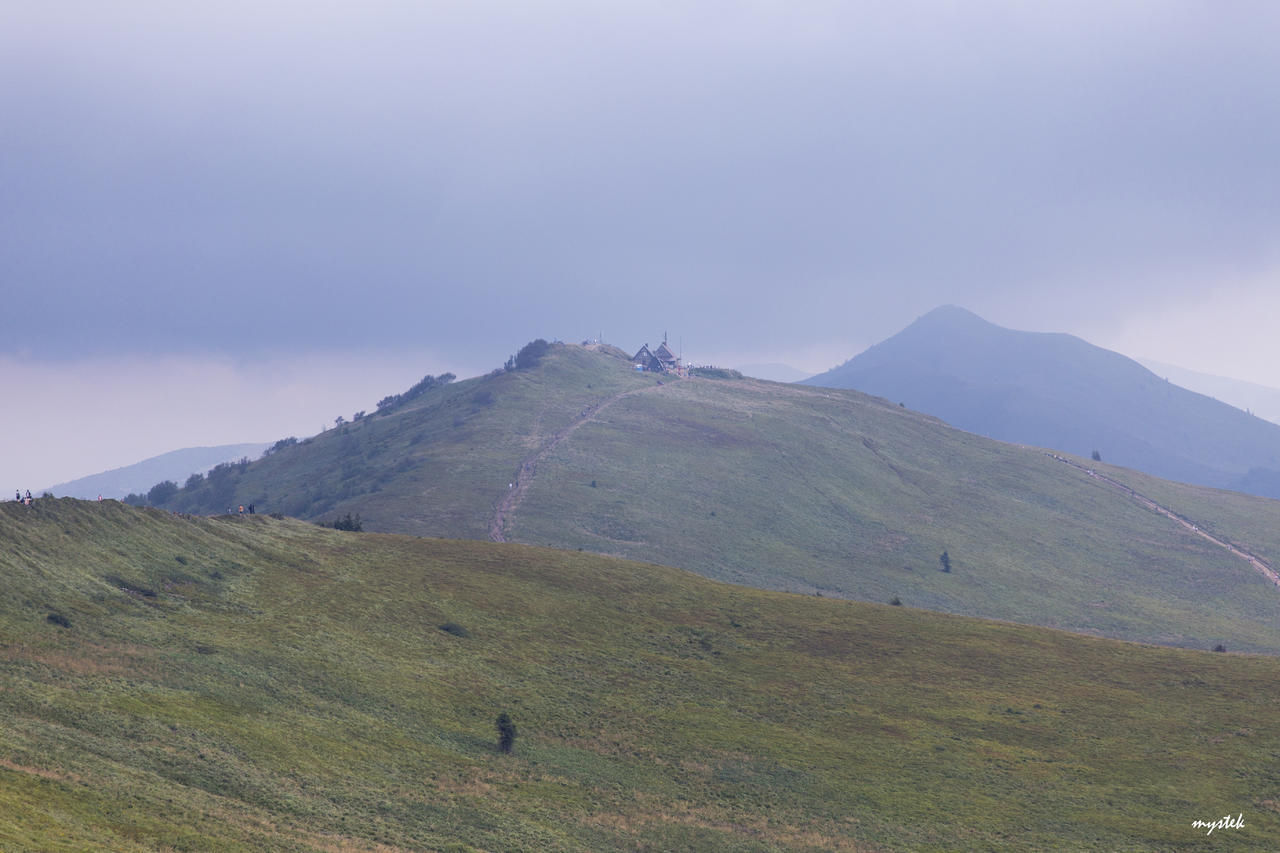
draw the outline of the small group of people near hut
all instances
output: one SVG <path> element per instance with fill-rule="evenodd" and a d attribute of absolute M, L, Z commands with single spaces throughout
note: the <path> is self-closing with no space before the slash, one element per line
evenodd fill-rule
<path fill-rule="evenodd" d="M 22 503 L 29 506 L 33 503 L 33 498 L 30 490 L 27 490 L 24 496 L 21 490 L 15 490 L 15 501 Z"/>

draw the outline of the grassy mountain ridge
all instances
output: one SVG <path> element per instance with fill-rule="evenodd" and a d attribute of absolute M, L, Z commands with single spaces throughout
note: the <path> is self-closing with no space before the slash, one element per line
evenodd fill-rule
<path fill-rule="evenodd" d="M 753 380 L 665 380 L 631 371 L 625 361 L 574 346 L 553 347 L 539 366 L 441 386 L 402 408 L 324 433 L 176 497 L 172 509 L 219 512 L 240 502 L 317 520 L 358 512 L 369 530 L 488 539 L 505 500 L 500 526 L 505 539 L 615 555 L 685 568 L 713 578 L 763 587 L 886 602 L 896 597 L 911 605 L 1137 640 L 1195 647 L 1280 652 L 1277 591 L 1246 564 L 1124 496 L 1053 460 L 1038 450 L 991 441 L 867 394 Z M 1280 523 L 1280 504 L 1255 500 L 1238 517 L 1241 544 L 1280 565 L 1280 546 L 1252 534 Z M 1210 517 L 1222 494 L 1201 487 L 1182 495 L 1187 518 Z M 225 501 L 200 503 L 219 484 L 228 487 Z M 949 553 L 954 570 L 940 571 L 941 552 Z"/>
<path fill-rule="evenodd" d="M 1280 497 L 1280 490 L 1267 484 L 1280 481 L 1280 426 L 1213 399 L 1169 383 L 1135 361 L 1069 335 L 1018 331 L 998 327 L 963 309 L 948 305 L 924 315 L 904 330 L 833 369 L 804 381 L 814 386 L 852 388 L 906 402 L 914 408 L 934 414 L 957 427 L 994 438 L 1052 448 L 1088 457 L 1095 449 L 1109 461 L 1169 479 Z"/>
<path fill-rule="evenodd" d="M 0 642 L 6 675 L 0 713 L 0 846 L 14 850 L 311 850 L 528 849 L 1095 850 L 1265 849 L 1280 829 L 1273 770 L 1280 740 L 1273 686 L 1280 671 L 1276 659 L 1155 648 L 914 610 L 725 586 L 673 569 L 526 546 L 337 532 L 269 517 L 190 518 L 122 506 L 59 500 L 0 505 Z M 508 710 L 519 728 L 514 756 L 496 752 L 493 719 Z M 1190 822 L 1243 812 L 1245 828 L 1206 835 Z"/>
<path fill-rule="evenodd" d="M 567 425 L 578 411 L 620 392 L 657 385 L 659 379 L 629 370 L 623 359 L 575 347 L 560 347 L 536 369 L 507 371 L 439 386 L 405 404 L 325 432 L 275 452 L 245 468 L 229 468 L 194 489 L 186 489 L 164 506 L 188 512 L 217 513 L 245 503 L 316 521 L 342 512 L 357 511 L 378 530 L 417 534 L 486 538 L 495 504 L 517 472 L 522 459 L 554 431 Z"/>

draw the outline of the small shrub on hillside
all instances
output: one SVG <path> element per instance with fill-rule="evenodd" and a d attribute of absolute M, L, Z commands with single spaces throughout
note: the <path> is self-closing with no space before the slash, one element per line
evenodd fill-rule
<path fill-rule="evenodd" d="M 71 626 L 70 620 L 62 614 L 57 612 L 51 612 L 46 616 L 46 621 L 52 624 L 65 628 L 70 628 Z"/>
<path fill-rule="evenodd" d="M 233 474 L 235 465 L 229 462 L 223 462 L 213 467 L 207 474 L 207 478 L 210 483 L 215 483 L 225 481 L 231 478 Z"/>
<path fill-rule="evenodd" d="M 421 380 L 405 392 L 405 397 L 411 399 L 434 388 L 443 386 L 452 382 L 457 378 L 454 374 L 447 372 L 437 376 L 427 375 Z"/>
<path fill-rule="evenodd" d="M 344 518 L 340 519 L 335 519 L 329 522 L 320 522 L 319 526 L 336 530 L 356 532 L 361 532 L 363 529 L 361 518 L 358 513 L 354 517 L 348 512 Z"/>
<path fill-rule="evenodd" d="M 895 596 L 890 600 L 889 604 L 893 606 L 902 606 L 902 602 L 899 597 Z"/>
<path fill-rule="evenodd" d="M 463 626 L 454 622 L 447 622 L 438 626 L 439 630 L 457 637 L 464 638 L 468 638 L 471 636 L 468 630 Z"/>
<path fill-rule="evenodd" d="M 515 738 L 517 733 L 516 727 L 508 713 L 504 711 L 500 713 L 496 720 L 496 725 L 499 736 L 498 748 L 502 753 L 507 754 L 512 752 Z"/>
<path fill-rule="evenodd" d="M 268 449 L 264 455 L 268 455 L 279 451 L 288 447 L 293 446 L 298 444 L 298 439 L 292 436 L 277 441 Z"/>
<path fill-rule="evenodd" d="M 1095 449 L 1092 453 L 1091 457 L 1093 461 L 1097 461 L 1101 462 L 1102 458 L 1099 451 Z"/>
<path fill-rule="evenodd" d="M 1225 646 L 1221 644 L 1214 646 L 1213 651 L 1221 653 L 1226 651 Z"/>
<path fill-rule="evenodd" d="M 162 504 L 174 496 L 178 492 L 179 488 L 175 481 L 166 480 L 153 486 L 147 493 L 147 500 L 150 505 L 155 506 Z"/>
<path fill-rule="evenodd" d="M 456 378 L 454 374 L 447 372 L 438 376 L 427 375 L 421 380 L 409 389 L 401 394 L 389 395 L 378 402 L 376 408 L 379 413 L 386 414 L 399 405 L 406 403 L 418 396 L 434 388 L 446 385 Z"/>
<path fill-rule="evenodd" d="M 693 376 L 710 379 L 721 379 L 725 380 L 736 379 L 743 379 L 744 377 L 740 371 L 732 369 L 712 367 L 698 367 L 690 369 L 689 374 Z"/>
<path fill-rule="evenodd" d="M 138 595 L 147 598 L 157 598 L 157 592 L 153 589 L 142 586 L 114 575 L 107 575 L 102 579 L 107 583 L 125 592 L 134 595 Z"/>
<path fill-rule="evenodd" d="M 527 369 L 536 366 L 542 358 L 549 350 L 551 346 L 546 340 L 539 338 L 530 342 L 520 349 L 514 357 L 512 364 L 514 369 Z"/>

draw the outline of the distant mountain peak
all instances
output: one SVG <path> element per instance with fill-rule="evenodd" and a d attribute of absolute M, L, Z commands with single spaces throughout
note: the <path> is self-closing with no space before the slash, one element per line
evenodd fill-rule
<path fill-rule="evenodd" d="M 130 465 L 51 486 L 44 490 L 61 497 L 92 499 L 99 495 L 115 499 L 123 498 L 131 493 L 145 494 L 149 488 L 163 481 L 170 480 L 180 483 L 193 473 L 204 473 L 218 464 L 246 457 L 256 459 L 271 443 L 255 442 L 228 445 L 193 447 L 168 452 Z"/>
<path fill-rule="evenodd" d="M 1006 339 L 1013 337 L 1044 339 L 1053 338 L 1063 341 L 1069 340 L 1083 342 L 1078 338 L 1069 334 L 1053 332 L 1036 332 L 1012 329 L 994 323 L 972 311 L 956 305 L 942 305 L 919 317 L 900 332 L 886 340 L 893 340 L 901 336 L 909 336 L 924 330 L 934 333 L 942 331 L 958 334 Z"/>
<path fill-rule="evenodd" d="M 1171 479 L 1280 497 L 1280 486 L 1260 486 L 1268 482 L 1280 483 L 1280 428 L 1223 403 L 1166 382 L 1134 360 L 1068 334 L 1021 331 L 1000 327 L 959 306 L 945 305 L 930 311 L 896 334 L 875 345 L 836 368 L 807 380 L 805 384 L 863 391 L 936 416 L 961 429 L 1006 441 L 1056 449 L 1088 457 L 1096 450 L 1108 461 Z"/>
<path fill-rule="evenodd" d="M 950 304 L 945 304 L 935 308 L 921 316 L 916 322 L 924 321 L 977 322 L 987 325 L 993 325 L 974 312 L 961 306 Z"/>

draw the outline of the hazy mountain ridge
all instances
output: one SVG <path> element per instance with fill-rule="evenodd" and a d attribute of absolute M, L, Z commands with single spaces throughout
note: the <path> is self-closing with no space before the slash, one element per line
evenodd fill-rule
<path fill-rule="evenodd" d="M 1271 472 L 1280 472 L 1280 427 L 1216 400 L 1169 383 L 1135 361 L 1064 334 L 1024 332 L 1000 328 L 963 309 L 948 305 L 928 313 L 902 331 L 836 368 L 805 381 L 808 385 L 858 389 L 936 415 L 956 427 L 997 439 L 1058 449 L 1086 456 L 1097 450 L 1104 460 L 1166 478 L 1220 488 L 1246 489 L 1270 497 L 1280 497 L 1280 490 L 1268 487 Z"/>
<path fill-rule="evenodd" d="M 771 381 L 786 382 L 799 382 L 812 374 L 784 363 L 771 362 L 767 363 L 760 363 L 740 364 L 735 368 L 747 376 Z"/>
<path fill-rule="evenodd" d="M 238 503 L 318 521 L 359 514 L 366 529 L 434 536 L 504 539 L 615 555 L 685 568 L 710 577 L 767 588 L 886 601 L 1165 644 L 1280 652 L 1276 592 L 1245 563 L 1038 450 L 1012 446 L 949 427 L 936 419 L 862 393 L 751 380 L 667 379 L 634 371 L 623 359 L 560 344 L 535 367 L 435 386 L 411 403 L 314 436 L 244 467 L 230 466 L 164 505 L 179 511 L 217 514 Z M 1280 548 L 1265 532 L 1280 527 L 1280 503 L 1193 489 L 1177 493 L 1169 505 L 1189 519 L 1214 518 L 1223 535 L 1277 565 Z M 1107 466 L 1109 473 L 1147 489 L 1139 474 Z M 942 572 L 939 557 L 946 550 L 955 568 Z"/>
<path fill-rule="evenodd" d="M 42 490 L 60 497 L 92 499 L 100 495 L 110 499 L 119 499 L 131 494 L 146 494 L 151 487 L 166 480 L 182 484 L 193 473 L 204 473 L 217 465 L 246 458 L 257 459 L 271 443 L 243 443 L 210 447 L 184 448 L 146 459 L 134 464 L 54 485 Z"/>
<path fill-rule="evenodd" d="M 1280 423 L 1280 389 L 1242 380 L 1210 374 L 1167 363 L 1144 359 L 1137 359 L 1140 363 L 1157 374 L 1185 388 L 1221 401 L 1275 423 Z"/>

